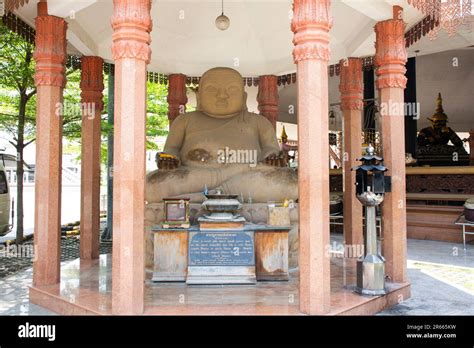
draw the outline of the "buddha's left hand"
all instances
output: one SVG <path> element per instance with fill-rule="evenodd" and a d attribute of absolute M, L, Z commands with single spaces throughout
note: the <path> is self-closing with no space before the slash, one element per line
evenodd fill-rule
<path fill-rule="evenodd" d="M 267 166 L 268 165 L 276 167 L 283 167 L 287 166 L 287 162 L 286 157 L 284 153 L 280 151 L 279 154 L 271 154 L 265 158 L 264 162 Z"/>

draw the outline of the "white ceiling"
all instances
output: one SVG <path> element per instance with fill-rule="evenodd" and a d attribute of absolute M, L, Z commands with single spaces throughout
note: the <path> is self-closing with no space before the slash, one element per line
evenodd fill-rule
<path fill-rule="evenodd" d="M 292 59 L 293 35 L 290 29 L 292 0 L 224 0 L 225 14 L 230 17 L 231 24 L 227 32 L 216 29 L 214 22 L 221 10 L 221 0 L 153 0 L 152 13 L 154 26 L 152 33 L 152 60 L 148 70 L 163 73 L 183 73 L 189 76 L 199 76 L 210 67 L 221 66 L 235 67 L 243 76 L 257 76 L 267 74 L 283 74 L 297 71 Z M 404 7 L 404 20 L 409 28 L 423 18 L 422 13 L 415 9 L 405 0 L 332 0 L 331 6 L 334 23 L 331 33 L 331 65 L 349 56 L 357 57 L 370 56 L 375 54 L 374 43 L 375 39 L 374 26 L 377 22 L 391 18 L 393 4 Z M 111 62 L 112 30 L 110 24 L 113 6 L 113 0 L 48 0 L 50 14 L 65 18 L 69 24 L 67 36 L 69 53 L 84 55 L 98 55 Z M 408 49 L 409 56 L 418 56 L 474 46 L 474 30 L 469 31 L 467 27 L 463 27 L 455 37 L 449 37 L 443 29 L 435 41 L 425 37 Z M 296 87 L 292 85 L 280 90 L 280 121 L 296 122 L 296 115 L 288 115 L 286 109 L 296 101 Z M 29 4 L 16 11 L 17 15 L 33 26 L 38 0 L 30 0 Z M 474 15 L 470 19 L 471 29 L 474 22 Z M 333 94 L 338 95 L 336 86 Z"/>
<path fill-rule="evenodd" d="M 220 0 L 153 0 L 152 13 L 154 25 L 152 33 L 152 59 L 149 70 L 164 73 L 183 73 L 189 76 L 199 76 L 207 69 L 217 66 L 225 66 L 234 67 L 245 76 L 256 76 L 266 74 L 282 74 L 296 71 L 291 54 L 293 46 L 292 41 L 293 34 L 290 29 L 292 0 L 224 0 L 225 14 L 231 18 L 230 28 L 226 31 L 220 31 L 215 27 L 214 20 L 220 13 Z M 423 17 L 421 13 L 408 4 L 406 0 L 333 0 L 331 5 L 334 23 L 331 33 L 331 63 L 335 63 L 343 58 L 351 56 L 359 57 L 373 55 L 375 35 L 373 28 L 376 22 L 391 18 L 392 14 L 392 6 L 398 4 L 404 7 L 404 18 L 408 29 Z M 68 37 L 70 53 L 86 55 L 98 55 L 111 62 L 111 41 L 112 31 L 110 22 L 113 6 L 113 0 L 48 0 L 50 14 L 66 18 L 69 24 Z M 418 49 L 423 54 L 465 47 L 474 43 L 473 37 L 474 32 L 465 31 L 453 39 L 442 33 L 435 45 L 426 38 L 409 48 L 411 53 Z M 34 24 L 37 0 L 30 0 L 30 3 L 17 11 L 18 15 L 30 24 Z"/>

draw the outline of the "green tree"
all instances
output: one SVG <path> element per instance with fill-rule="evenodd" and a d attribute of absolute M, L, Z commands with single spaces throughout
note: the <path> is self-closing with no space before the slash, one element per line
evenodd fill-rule
<path fill-rule="evenodd" d="M 164 136 L 168 134 L 168 126 L 169 122 L 167 116 L 168 111 L 167 94 L 167 86 L 159 84 L 148 82 L 147 89 L 147 121 L 146 125 L 147 149 L 152 150 L 159 150 L 153 139 L 159 136 Z"/>
<path fill-rule="evenodd" d="M 17 234 L 16 239 L 17 244 L 22 243 L 24 234 L 23 217 L 23 187 L 24 165 L 23 154 L 26 147 L 35 141 L 36 132 L 36 95 L 37 91 L 34 83 L 35 63 L 33 58 L 34 46 L 15 33 L 10 30 L 0 23 L 0 80 L 0 129 L 9 134 L 9 143 L 15 148 L 17 155 L 17 193 L 16 210 L 17 214 L 16 225 Z M 79 83 L 77 70 L 68 69 L 66 74 L 71 81 L 65 91 L 65 101 L 70 104 L 77 102 Z M 75 126 L 81 120 L 81 116 L 68 111 L 63 118 L 64 131 L 66 136 L 77 137 L 77 132 Z M 76 82 L 77 88 L 74 87 Z"/>
<path fill-rule="evenodd" d="M 34 83 L 35 63 L 33 58 L 34 46 L 15 33 L 6 28 L 0 20 L 0 130 L 6 131 L 9 135 L 11 145 L 17 150 L 17 218 L 16 222 L 17 234 L 16 243 L 23 243 L 23 182 L 24 168 L 23 153 L 25 148 L 36 140 L 36 88 Z M 80 146 L 82 118 L 79 106 L 81 100 L 80 93 L 80 71 L 69 67 L 66 72 L 67 78 L 67 84 L 64 92 L 63 115 L 63 135 L 71 144 L 68 148 L 76 152 L 80 159 Z M 168 134 L 168 124 L 167 115 L 168 107 L 166 99 L 167 95 L 167 87 L 163 85 L 148 83 L 147 118 L 146 134 L 147 138 L 147 149 L 157 149 L 154 138 Z M 106 164 L 107 150 L 105 138 L 108 133 L 113 130 L 106 121 L 107 117 L 107 86 L 104 92 L 104 107 L 101 124 L 102 133 L 101 152 L 102 163 Z M 104 83 L 106 87 L 108 78 L 106 74 Z"/>
<path fill-rule="evenodd" d="M 16 149 L 17 155 L 17 219 L 16 224 L 17 232 L 17 236 L 16 240 L 17 244 L 22 243 L 23 239 L 23 179 L 24 169 L 23 154 L 25 147 L 33 142 L 33 134 L 35 121 L 34 112 L 36 89 L 34 83 L 34 61 L 33 57 L 34 47 L 19 36 L 0 24 L 0 87 L 5 88 L 0 95 L 1 128 L 12 134 L 11 145 Z"/>
<path fill-rule="evenodd" d="M 164 136 L 168 134 L 168 120 L 167 115 L 168 111 L 167 94 L 167 86 L 154 83 L 148 81 L 147 88 L 147 105 L 146 142 L 147 150 L 159 150 L 154 140 L 157 136 Z M 77 112 L 77 108 L 70 108 L 66 105 L 79 105 L 80 101 L 80 71 L 76 71 L 69 75 L 64 95 L 64 118 L 68 121 L 64 125 L 63 135 L 70 143 L 64 148 L 71 153 L 76 155 L 77 160 L 80 160 L 81 152 L 80 142 L 81 138 L 81 115 Z M 101 126 L 102 133 L 101 150 L 101 163 L 106 166 L 107 160 L 107 144 L 106 137 L 109 132 L 113 132 L 113 128 L 107 123 L 108 97 L 108 76 L 104 75 L 104 84 L 106 87 L 104 91 L 104 108 L 102 113 Z"/>

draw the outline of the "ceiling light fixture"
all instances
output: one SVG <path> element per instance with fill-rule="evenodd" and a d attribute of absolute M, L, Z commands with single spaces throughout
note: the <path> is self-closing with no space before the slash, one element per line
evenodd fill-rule
<path fill-rule="evenodd" d="M 230 25 L 230 20 L 225 14 L 224 16 L 224 11 L 223 0 L 222 1 L 222 11 L 221 15 L 218 16 L 215 21 L 216 26 L 218 29 L 223 31 L 228 29 Z"/>

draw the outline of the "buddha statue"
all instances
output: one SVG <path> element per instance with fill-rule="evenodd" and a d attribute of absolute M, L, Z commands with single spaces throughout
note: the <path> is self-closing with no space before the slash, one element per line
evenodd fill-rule
<path fill-rule="evenodd" d="M 434 115 L 428 119 L 431 123 L 430 127 L 423 128 L 419 133 L 417 137 L 417 156 L 419 164 L 444 165 L 464 165 L 466 160 L 467 153 L 463 146 L 463 142 L 456 133 L 451 128 L 447 126 L 448 118 L 443 109 L 441 93 L 438 94 L 436 111 Z M 447 144 L 451 141 L 452 145 Z"/>
<path fill-rule="evenodd" d="M 447 126 L 448 118 L 444 111 L 442 104 L 442 98 L 439 92 L 437 100 L 437 106 L 435 114 L 432 117 L 427 119 L 432 123 L 430 127 L 423 128 L 419 133 L 417 138 L 417 142 L 418 146 L 424 146 L 447 145 L 450 140 L 454 146 L 463 146 L 462 140 L 459 137 L 451 128 Z"/>
<path fill-rule="evenodd" d="M 206 189 L 210 193 L 219 191 L 225 194 L 238 194 L 250 199 L 254 202 L 282 201 L 286 199 L 297 200 L 297 173 L 287 167 L 284 154 L 281 153 L 273 126 L 265 117 L 248 111 L 246 104 L 246 95 L 242 76 L 235 69 L 225 68 L 213 68 L 206 72 L 199 82 L 197 111 L 180 114 L 172 124 L 163 152 L 156 155 L 158 169 L 147 175 L 146 200 L 150 203 L 161 202 L 163 198 L 190 198 L 191 202 L 202 202 L 206 197 L 202 194 Z"/>

